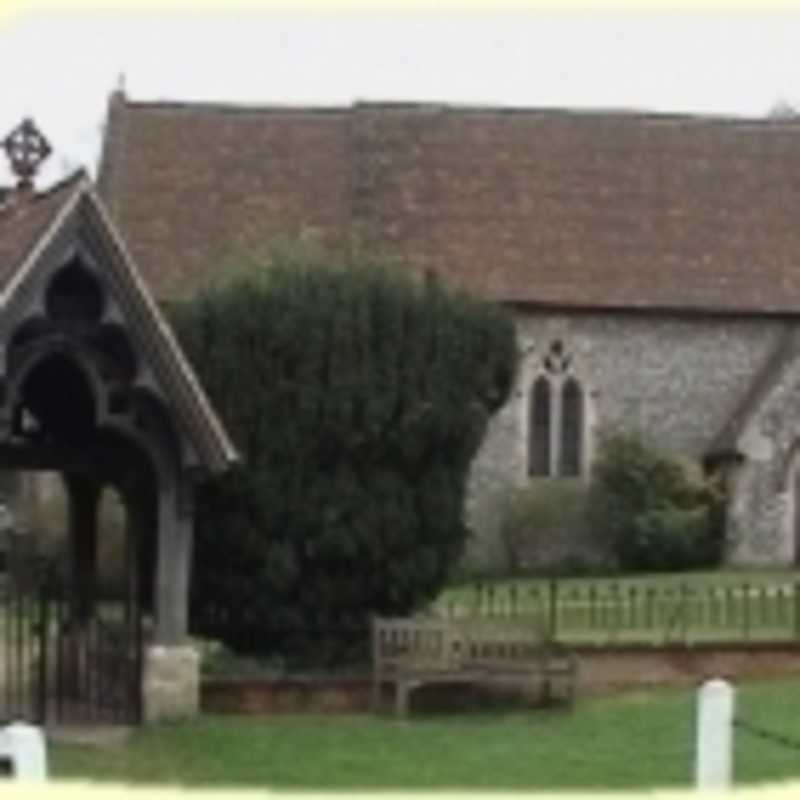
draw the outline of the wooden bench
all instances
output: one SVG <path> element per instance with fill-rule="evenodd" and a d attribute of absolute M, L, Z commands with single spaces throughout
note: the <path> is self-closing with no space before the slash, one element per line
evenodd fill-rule
<path fill-rule="evenodd" d="M 519 685 L 530 684 L 539 689 L 540 699 L 548 704 L 559 700 L 570 704 L 574 696 L 577 673 L 577 661 L 572 653 L 556 643 L 548 642 L 530 621 L 518 620 L 447 620 L 432 618 L 388 618 L 374 617 L 372 623 L 372 646 L 373 668 L 372 702 L 374 711 L 379 709 L 384 684 L 393 685 L 395 694 L 395 710 L 398 716 L 407 714 L 410 691 L 427 684 L 463 683 L 484 684 L 513 683 Z"/>

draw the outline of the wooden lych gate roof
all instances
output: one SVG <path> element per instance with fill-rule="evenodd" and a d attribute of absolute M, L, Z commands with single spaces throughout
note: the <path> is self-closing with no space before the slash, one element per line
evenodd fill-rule
<path fill-rule="evenodd" d="M 31 189 L 13 190 L 5 194 L 5 201 L 0 207 L 0 328 L 7 331 L 13 326 L 16 305 L 48 261 L 80 248 L 83 242 L 89 243 L 93 252 L 102 254 L 92 262 L 103 273 L 100 277 L 123 315 L 126 327 L 143 357 L 176 428 L 189 446 L 192 462 L 183 467 L 212 473 L 224 471 L 238 459 L 236 451 L 157 305 L 154 301 L 114 223 L 85 173 L 79 172 L 39 195 Z"/>

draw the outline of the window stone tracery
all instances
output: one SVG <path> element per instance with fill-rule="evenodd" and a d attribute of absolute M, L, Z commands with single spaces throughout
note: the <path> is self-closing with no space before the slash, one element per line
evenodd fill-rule
<path fill-rule="evenodd" d="M 528 397 L 528 475 L 532 477 L 577 477 L 584 473 L 586 416 L 585 409 L 585 391 L 580 381 L 574 374 L 574 360 L 561 339 L 554 339 L 543 356 L 529 388 Z"/>

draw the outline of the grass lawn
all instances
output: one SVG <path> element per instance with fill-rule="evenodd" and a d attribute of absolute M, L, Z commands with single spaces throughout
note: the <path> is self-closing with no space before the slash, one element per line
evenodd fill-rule
<path fill-rule="evenodd" d="M 686 690 L 643 693 L 580 701 L 572 711 L 540 711 L 500 713 L 465 712 L 446 716 L 418 716 L 406 721 L 368 716 L 340 716 L 204 717 L 192 723 L 141 730 L 126 744 L 95 748 L 61 745 L 51 748 L 51 760 L 54 777 L 213 787 L 234 786 L 291 789 L 445 789 L 512 790 L 609 789 L 691 785 L 695 692 Z M 737 694 L 738 714 L 752 723 L 800 740 L 800 680 L 745 684 Z M 800 778 L 800 752 L 737 733 L 735 765 L 737 783 Z"/>

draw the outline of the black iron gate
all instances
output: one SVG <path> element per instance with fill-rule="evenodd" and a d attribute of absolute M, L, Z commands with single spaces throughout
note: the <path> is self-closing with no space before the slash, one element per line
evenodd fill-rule
<path fill-rule="evenodd" d="M 7 573 L 0 576 L 0 720 L 22 719 L 48 725 L 113 724 L 137 724 L 141 716 L 142 629 L 139 611 L 130 600 L 96 602 L 90 615 L 79 615 L 75 596 L 58 576 L 47 574 L 13 577 Z"/>

